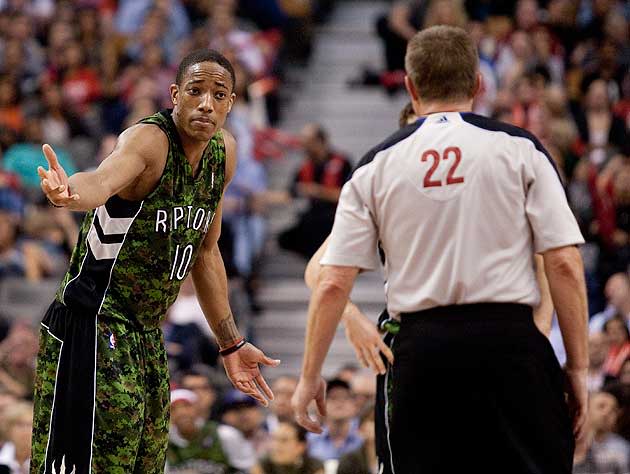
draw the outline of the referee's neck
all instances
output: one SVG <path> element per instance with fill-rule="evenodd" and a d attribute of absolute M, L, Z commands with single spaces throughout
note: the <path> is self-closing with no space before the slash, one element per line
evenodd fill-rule
<path fill-rule="evenodd" d="M 414 101 L 414 110 L 419 117 L 437 113 L 456 112 L 472 112 L 473 99 L 459 102 L 434 102 Z"/>

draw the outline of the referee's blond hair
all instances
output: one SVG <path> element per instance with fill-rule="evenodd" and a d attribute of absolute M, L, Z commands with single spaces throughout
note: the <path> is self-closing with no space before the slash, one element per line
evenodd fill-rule
<path fill-rule="evenodd" d="M 469 99 L 474 97 L 477 87 L 478 57 L 477 50 L 470 35 L 462 28 L 442 25 L 425 29 L 415 34 L 408 44 L 405 60 L 405 66 L 407 74 L 413 83 L 420 98 L 425 101 L 436 101 L 445 102 Z"/>

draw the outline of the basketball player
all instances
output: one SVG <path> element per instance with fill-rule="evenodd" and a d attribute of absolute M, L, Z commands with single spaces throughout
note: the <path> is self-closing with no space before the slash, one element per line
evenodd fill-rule
<path fill-rule="evenodd" d="M 42 147 L 50 169 L 39 169 L 42 189 L 52 205 L 87 212 L 67 274 L 42 323 L 37 370 L 31 473 L 164 473 L 168 429 L 169 385 L 167 363 L 160 324 L 186 276 L 191 273 L 202 308 L 219 344 L 227 374 L 237 388 L 265 403 L 274 396 L 260 374 L 258 363 L 273 366 L 278 364 L 242 338 L 237 328 L 228 303 L 225 269 L 217 244 L 221 223 L 221 199 L 236 167 L 234 139 L 222 127 L 234 101 L 234 70 L 228 59 L 213 50 L 199 50 L 183 58 L 175 82 L 170 88 L 174 108 L 148 117 L 122 133 L 112 154 L 94 171 L 67 176 L 50 145 Z"/>
<path fill-rule="evenodd" d="M 461 29 L 441 26 L 419 32 L 408 44 L 406 85 L 420 120 L 384 141 L 344 187 L 319 280 L 311 301 L 302 376 L 292 401 L 298 422 L 312 431 L 321 432 L 320 422 L 309 417 L 306 408 L 315 399 L 320 415 L 325 415 L 325 383 L 320 376 L 322 364 L 358 271 L 374 269 L 378 264 L 374 250 L 379 242 L 386 257 L 387 311 L 400 322 L 399 332 L 391 338 L 394 364 L 387 369 L 385 384 L 392 387 L 384 406 L 389 415 L 383 431 L 377 433 L 388 445 L 388 457 L 380 460 L 382 472 L 407 474 L 457 472 L 570 474 L 575 437 L 583 433 L 586 407 L 587 321 L 586 296 L 581 259 L 576 245 L 584 242 L 568 205 L 552 160 L 537 139 L 526 131 L 470 113 L 472 101 L 480 86 L 477 53 L 469 35 Z M 567 351 L 567 365 L 563 374 L 548 342 L 533 323 L 532 310 L 540 299 L 534 271 L 534 253 L 541 253 Z"/>

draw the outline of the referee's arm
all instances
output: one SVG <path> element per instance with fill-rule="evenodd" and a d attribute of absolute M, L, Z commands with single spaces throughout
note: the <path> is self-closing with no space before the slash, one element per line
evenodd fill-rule
<path fill-rule="evenodd" d="M 583 434 L 587 408 L 587 390 L 586 383 L 588 363 L 588 315 L 586 290 L 583 265 L 580 253 L 576 245 L 584 242 L 576 221 L 568 205 L 566 197 L 560 181 L 551 161 L 541 152 L 535 151 L 529 164 L 529 174 L 526 197 L 526 212 L 532 231 L 535 252 L 543 255 L 545 269 L 554 306 L 556 310 L 567 355 L 567 361 L 565 369 L 569 402 L 573 417 L 574 434 L 579 437 Z"/>

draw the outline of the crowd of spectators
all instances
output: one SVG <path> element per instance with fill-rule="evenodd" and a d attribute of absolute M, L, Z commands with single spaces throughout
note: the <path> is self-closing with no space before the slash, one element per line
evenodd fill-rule
<path fill-rule="evenodd" d="M 233 288 L 243 288 L 250 311 L 256 312 L 256 273 L 267 236 L 266 208 L 302 198 L 308 205 L 296 224 L 278 237 L 281 246 L 308 258 L 329 231 L 338 193 L 350 171 L 350 161 L 331 146 L 322 125 L 308 124 L 297 138 L 272 128 L 280 121 L 285 65 L 308 63 L 314 24 L 325 19 L 333 2 L 325 0 L 0 0 L 0 291 L 4 280 L 19 278 L 27 282 L 61 279 L 77 237 L 78 216 L 46 205 L 41 196 L 36 168 L 44 162 L 40 147 L 44 141 L 53 145 L 64 168 L 70 172 L 95 167 L 112 150 L 118 134 L 126 127 L 170 104 L 168 90 L 179 58 L 195 48 L 219 48 L 235 65 L 237 99 L 226 126 L 237 138 L 238 169 L 226 197 L 221 245 Z M 351 87 L 375 84 L 394 94 L 402 88 L 405 43 L 418 29 L 438 24 L 462 25 L 473 35 L 479 49 L 483 88 L 474 105 L 475 111 L 533 131 L 549 151 L 566 186 L 568 198 L 587 242 L 582 248 L 589 292 L 590 332 L 590 433 L 577 448 L 575 473 L 630 472 L 630 281 L 627 273 L 630 262 L 630 57 L 628 4 L 617 0 L 522 0 L 516 1 L 454 0 L 396 0 L 377 22 L 374 34 L 383 42 L 383 71 L 365 71 Z M 173 383 L 168 469 L 175 473 L 363 473 L 375 472 L 372 405 L 374 401 L 374 378 L 347 368 L 329 383 L 328 416 L 323 435 L 308 435 L 292 421 L 289 399 L 296 385 L 295 374 L 279 377 L 273 383 L 276 399 L 267 410 L 231 388 L 221 368 L 213 339 L 188 281 L 164 324 Z M 31 396 L 37 341 L 36 315 L 0 314 L 0 472 L 27 473 L 32 415 Z M 269 189 L 265 159 L 281 157 L 291 147 L 306 156 L 287 192 Z M 554 344 L 561 360 L 562 344 Z"/>

